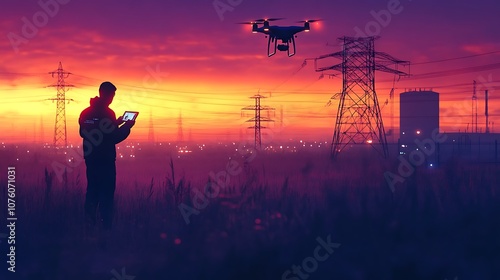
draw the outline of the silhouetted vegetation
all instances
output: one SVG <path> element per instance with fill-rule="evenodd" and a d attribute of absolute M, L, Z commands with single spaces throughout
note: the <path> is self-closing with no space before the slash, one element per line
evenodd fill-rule
<path fill-rule="evenodd" d="M 121 271 L 122 267 L 137 280 L 146 279 L 281 279 L 284 272 L 313 254 L 317 237 L 325 238 L 330 234 L 332 242 L 342 244 L 325 262 L 319 262 L 317 270 L 311 273 L 309 279 L 455 279 L 500 279 L 500 197 L 500 166 L 459 163 L 443 164 L 440 168 L 429 169 L 421 166 L 392 192 L 383 175 L 386 171 L 397 172 L 397 161 L 359 155 L 331 162 L 324 153 L 274 154 L 261 153 L 251 162 L 244 164 L 244 157 L 232 157 L 241 164 L 242 172 L 230 178 L 230 183 L 197 214 L 190 216 L 190 224 L 186 224 L 178 208 L 180 203 L 192 204 L 193 188 L 202 189 L 209 177 L 203 170 L 212 166 L 214 171 L 225 165 L 228 151 L 222 151 L 208 159 L 200 159 L 196 154 L 179 159 L 160 153 L 151 158 L 117 162 L 118 174 L 115 219 L 112 238 L 104 250 L 97 241 L 85 240 L 83 228 L 83 204 L 86 181 L 81 181 L 84 165 L 67 174 L 67 182 L 58 180 L 50 169 L 51 160 L 18 166 L 18 202 L 19 214 L 17 275 L 25 279 L 113 279 L 112 270 Z M 154 164 L 163 173 L 158 175 L 145 171 Z M 201 170 L 196 177 L 191 171 L 199 166 Z"/>

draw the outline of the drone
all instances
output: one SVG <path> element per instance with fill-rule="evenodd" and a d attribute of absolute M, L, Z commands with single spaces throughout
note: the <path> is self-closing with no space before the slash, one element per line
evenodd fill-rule
<path fill-rule="evenodd" d="M 302 21 L 298 21 L 298 23 L 303 23 L 303 26 L 271 26 L 270 22 L 284 19 L 282 18 L 270 18 L 268 19 L 257 19 L 253 21 L 245 22 L 241 22 L 238 24 L 248 24 L 252 25 L 252 33 L 264 33 L 268 39 L 268 57 L 275 55 L 277 51 L 286 51 L 289 57 L 295 55 L 296 51 L 296 46 L 295 42 L 296 34 L 303 31 L 308 33 L 310 30 L 310 24 L 322 20 L 316 19 Z M 263 27 L 258 27 L 261 23 Z M 278 40 L 282 41 L 278 45 Z M 274 44 L 274 48 L 272 48 L 272 44 Z"/>

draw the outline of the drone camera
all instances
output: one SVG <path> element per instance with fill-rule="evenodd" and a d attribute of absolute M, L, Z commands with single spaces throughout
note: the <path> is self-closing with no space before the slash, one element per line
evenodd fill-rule
<path fill-rule="evenodd" d="M 288 45 L 283 44 L 279 44 L 277 47 L 279 51 L 288 51 L 289 47 Z"/>

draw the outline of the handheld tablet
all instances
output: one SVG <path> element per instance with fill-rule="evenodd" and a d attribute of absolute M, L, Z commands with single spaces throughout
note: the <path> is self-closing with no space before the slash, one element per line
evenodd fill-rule
<path fill-rule="evenodd" d="M 140 112 L 130 111 L 125 111 L 122 118 L 123 121 L 135 121 L 139 113 Z"/>

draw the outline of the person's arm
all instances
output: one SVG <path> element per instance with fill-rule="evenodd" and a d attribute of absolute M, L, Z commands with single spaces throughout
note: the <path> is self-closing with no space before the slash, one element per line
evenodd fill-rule
<path fill-rule="evenodd" d="M 129 135 L 131 131 L 131 127 L 135 124 L 135 121 L 128 121 L 124 122 L 123 123 L 121 115 L 117 120 L 114 112 L 112 112 L 113 118 L 117 121 L 113 124 L 117 126 L 115 128 L 112 132 L 110 136 L 111 136 L 112 140 L 115 144 L 117 144 L 125 140 Z"/>
<path fill-rule="evenodd" d="M 127 121 L 126 123 L 116 129 L 113 134 L 113 140 L 115 144 L 117 144 L 125 140 L 129 135 L 131 131 L 131 126 L 126 124 L 130 121 Z"/>

